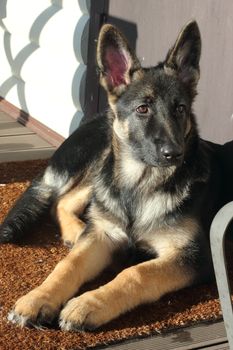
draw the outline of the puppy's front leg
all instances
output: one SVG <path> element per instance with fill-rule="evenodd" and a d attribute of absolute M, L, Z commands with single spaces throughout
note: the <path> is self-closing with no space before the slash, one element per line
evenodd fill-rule
<path fill-rule="evenodd" d="M 96 290 L 85 293 L 79 297 L 71 299 L 62 311 L 60 317 L 60 327 L 64 330 L 94 329 L 104 324 L 140 304 L 157 300 L 166 293 L 180 289 L 191 284 L 193 277 L 192 273 L 183 267 L 181 267 L 176 259 L 157 258 L 131 267 L 124 270 L 112 281 Z"/>
<path fill-rule="evenodd" d="M 48 323 L 57 315 L 62 305 L 70 298 L 74 295 L 82 284 L 98 275 L 111 261 L 112 246 L 108 238 L 104 239 L 101 234 L 93 233 L 89 233 L 84 238 L 80 238 L 78 242 L 65 258 L 57 265 L 53 271 L 41 285 L 19 299 L 16 303 L 13 311 L 9 314 L 8 319 L 14 323 L 18 323 L 22 326 L 30 324 L 31 325 L 35 324 Z"/>

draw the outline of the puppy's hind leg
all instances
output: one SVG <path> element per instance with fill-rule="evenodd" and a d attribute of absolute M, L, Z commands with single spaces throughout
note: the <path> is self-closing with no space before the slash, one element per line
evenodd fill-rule
<path fill-rule="evenodd" d="M 62 197 L 59 201 L 57 205 L 56 212 L 57 218 L 60 225 L 61 230 L 61 234 L 64 244 L 70 247 L 75 243 L 87 225 L 79 218 L 79 215 L 82 214 L 89 202 L 92 194 L 92 186 L 77 186 L 69 192 Z"/>

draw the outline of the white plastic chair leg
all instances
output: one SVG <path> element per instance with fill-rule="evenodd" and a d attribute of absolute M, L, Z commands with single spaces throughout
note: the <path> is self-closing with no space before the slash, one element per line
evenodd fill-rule
<path fill-rule="evenodd" d="M 210 231 L 210 240 L 213 262 L 216 278 L 220 301 L 223 315 L 224 323 L 226 330 L 230 350 L 233 350 L 233 310 L 231 297 L 231 293 L 228 276 L 226 264 L 225 251 L 225 234 L 228 227 L 230 223 L 233 219 L 233 201 L 222 207 L 216 215 L 212 223 Z M 233 251 L 232 254 L 233 257 Z"/>

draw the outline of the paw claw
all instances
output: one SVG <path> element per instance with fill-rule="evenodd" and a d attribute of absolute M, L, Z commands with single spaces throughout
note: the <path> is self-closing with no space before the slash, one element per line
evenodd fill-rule
<path fill-rule="evenodd" d="M 66 241 L 63 241 L 64 245 L 65 246 L 69 249 L 71 250 L 73 248 L 74 244 L 74 242 L 68 240 L 64 240 Z"/>
<path fill-rule="evenodd" d="M 92 331 L 96 329 L 96 327 L 90 325 L 84 324 L 80 324 L 69 321 L 66 321 L 62 319 L 59 320 L 59 325 L 61 329 L 61 330 L 65 331 L 82 332 L 88 331 Z"/>
<path fill-rule="evenodd" d="M 24 326 L 28 325 L 28 318 L 24 316 L 18 314 L 13 310 L 9 312 L 7 318 L 8 321 L 14 324 L 18 324 L 20 327 L 24 327 Z"/>
<path fill-rule="evenodd" d="M 62 330 L 65 331 L 73 331 L 74 329 L 72 322 L 63 320 L 64 319 L 60 319 L 59 321 L 59 325 Z"/>

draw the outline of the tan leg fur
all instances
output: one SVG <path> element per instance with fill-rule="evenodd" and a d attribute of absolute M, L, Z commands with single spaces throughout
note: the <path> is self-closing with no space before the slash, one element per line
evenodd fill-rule
<path fill-rule="evenodd" d="M 123 270 L 114 280 L 96 290 L 87 292 L 79 297 L 71 299 L 62 311 L 60 325 L 63 330 L 92 329 L 104 324 L 140 304 L 157 300 L 166 293 L 177 290 L 189 285 L 193 277 L 189 275 L 188 271 L 179 267 L 176 260 L 167 262 L 165 258 L 158 258 Z"/>
<path fill-rule="evenodd" d="M 194 236 L 197 228 L 195 222 L 185 219 L 179 227 L 162 229 L 147 237 L 147 242 L 154 246 L 160 257 L 139 264 L 123 270 L 117 277 L 107 284 L 93 291 L 87 292 L 80 296 L 69 301 L 60 314 L 60 325 L 63 330 L 92 329 L 105 323 L 140 304 L 157 300 L 165 294 L 185 287 L 191 284 L 195 276 L 193 271 L 182 264 L 180 260 L 182 250 Z M 92 232 L 81 237 L 69 254 L 58 264 L 54 270 L 41 285 L 17 301 L 14 311 L 10 314 L 9 319 L 23 325 L 43 319 L 48 320 L 56 316 L 61 306 L 69 300 L 78 290 L 82 284 L 98 275 L 110 262 L 113 251 L 119 246 L 114 237 L 108 237 L 105 232 L 111 235 L 113 227 L 105 225 L 105 229 L 98 227 L 98 220 Z M 123 235 L 121 242 L 126 241 Z"/>
<path fill-rule="evenodd" d="M 76 293 L 82 284 L 98 275 L 110 262 L 113 248 L 109 239 L 104 240 L 102 234 L 95 233 L 95 235 L 89 233 L 87 237 L 79 239 L 79 241 L 64 259 L 60 262 L 58 264 L 53 271 L 41 285 L 19 299 L 16 303 L 14 310 L 9 315 L 9 320 L 22 326 L 35 322 L 40 323 L 40 320 L 44 320 L 48 321 L 57 315 L 62 305 Z"/>
<path fill-rule="evenodd" d="M 130 267 L 124 270 L 113 280 L 107 284 L 93 291 L 87 292 L 76 298 L 71 299 L 62 311 L 60 317 L 60 325 L 63 330 L 93 329 L 102 325 L 131 309 L 141 304 L 157 300 L 167 293 L 189 286 L 192 283 L 195 276 L 193 271 L 180 263 L 181 252 L 189 240 L 190 236 L 194 235 L 196 230 L 196 225 L 188 220 L 184 220 L 181 227 L 166 229 L 156 232 L 154 245 L 159 254 L 158 258 Z M 190 231 L 186 231 L 186 238 L 185 231 L 188 227 Z"/>
<path fill-rule="evenodd" d="M 83 221 L 79 219 L 78 215 L 82 213 L 89 202 L 92 192 L 92 186 L 80 187 L 78 186 L 73 189 L 62 197 L 59 201 L 57 205 L 57 218 L 60 225 L 62 239 L 65 244 L 71 246 L 75 243 L 81 234 L 84 230 L 86 225 Z"/>

